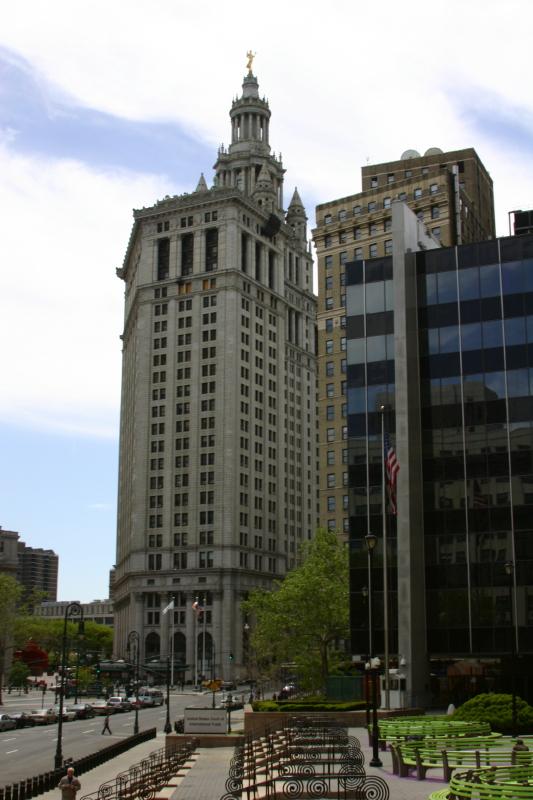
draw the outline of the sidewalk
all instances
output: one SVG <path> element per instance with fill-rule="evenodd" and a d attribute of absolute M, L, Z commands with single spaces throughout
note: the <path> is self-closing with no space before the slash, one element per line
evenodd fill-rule
<path fill-rule="evenodd" d="M 156 797 L 168 800 L 219 800 L 226 792 L 225 783 L 228 777 L 230 762 L 234 752 L 234 746 L 219 748 L 199 748 L 194 759 L 194 765 L 186 772 L 185 776 L 173 781 L 169 787 L 160 791 Z M 383 764 L 383 768 L 374 768 L 367 766 L 372 757 L 372 751 L 368 744 L 368 737 L 365 728 L 350 728 L 348 733 L 358 739 L 365 757 L 365 773 L 379 775 L 386 780 L 390 789 L 390 800 L 426 800 L 431 792 L 447 785 L 442 779 L 431 775 L 423 781 L 418 781 L 415 777 L 401 778 L 392 774 L 392 764 L 390 752 L 380 752 L 379 756 Z M 165 743 L 165 733 L 158 733 L 157 737 L 132 749 L 101 766 L 79 777 L 82 787 L 78 795 L 78 800 L 91 793 L 96 792 L 102 783 L 115 778 L 117 774 L 127 769 L 140 761 L 150 753 L 163 747 Z M 46 800 L 58 800 L 57 789 L 40 796 Z"/>
<path fill-rule="evenodd" d="M 113 779 L 119 774 L 140 761 L 152 752 L 165 747 L 165 735 L 162 731 L 154 738 L 142 743 L 96 768 L 85 773 L 79 777 L 81 788 L 78 794 L 78 800 L 87 794 L 97 791 L 102 783 Z M 44 800 L 58 800 L 59 793 L 57 788 L 38 796 Z"/>

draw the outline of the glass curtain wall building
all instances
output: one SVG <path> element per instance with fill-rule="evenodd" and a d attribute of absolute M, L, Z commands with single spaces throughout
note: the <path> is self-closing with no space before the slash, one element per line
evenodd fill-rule
<path fill-rule="evenodd" d="M 347 327 L 352 653 L 365 656 L 368 651 L 367 560 L 364 537 L 369 530 L 381 538 L 381 406 L 386 406 L 385 419 L 400 462 L 397 517 L 388 514 L 390 647 L 392 668 L 404 661 L 410 701 L 463 700 L 454 693 L 453 675 L 459 661 L 463 664 L 472 693 L 504 684 L 514 644 L 518 653 L 519 693 L 530 697 L 528 655 L 533 651 L 533 235 L 458 246 L 407 253 L 403 241 L 391 257 L 347 264 Z M 378 545 L 375 559 L 374 648 L 383 654 L 383 600 L 381 577 L 382 554 Z M 510 578 L 504 563 L 512 561 L 514 568 Z M 464 683 L 455 691 L 464 695 Z"/>

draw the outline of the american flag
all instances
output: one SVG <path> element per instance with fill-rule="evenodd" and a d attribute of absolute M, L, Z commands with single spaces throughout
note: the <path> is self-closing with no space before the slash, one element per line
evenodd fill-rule
<path fill-rule="evenodd" d="M 196 613 L 199 618 L 203 613 L 204 609 L 201 603 L 197 597 L 196 600 L 192 603 L 192 607 L 193 609 Z"/>
<path fill-rule="evenodd" d="M 483 490 L 480 483 L 476 480 L 473 481 L 473 508 L 485 508 L 489 506 L 487 495 L 483 493 Z"/>
<path fill-rule="evenodd" d="M 389 496 L 390 510 L 393 515 L 397 514 L 396 492 L 397 476 L 400 468 L 395 451 L 390 442 L 389 434 L 385 432 L 384 439 L 384 453 L 385 469 L 387 481 L 387 487 Z"/>

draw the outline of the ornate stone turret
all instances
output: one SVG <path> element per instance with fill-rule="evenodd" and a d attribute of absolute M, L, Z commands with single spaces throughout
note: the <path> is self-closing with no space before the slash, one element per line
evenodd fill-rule
<path fill-rule="evenodd" d="M 197 193 L 202 192 L 206 192 L 208 191 L 208 187 L 204 176 L 202 172 L 196 188 L 195 191 Z"/>
<path fill-rule="evenodd" d="M 271 152 L 269 141 L 269 123 L 271 114 L 267 100 L 259 96 L 257 79 L 250 70 L 243 80 L 241 97 L 234 100 L 230 111 L 231 127 L 231 145 L 226 149 L 221 146 L 215 166 L 216 174 L 216 185 L 220 187 L 235 186 L 241 189 L 246 196 L 256 197 L 256 186 L 265 167 L 270 178 L 273 196 L 269 206 L 271 211 L 281 217 L 283 206 L 283 169 L 281 159 L 277 159 Z"/>
<path fill-rule="evenodd" d="M 252 195 L 253 199 L 266 211 L 272 213 L 276 211 L 276 194 L 272 180 L 269 172 L 265 165 L 263 165 L 258 175 Z"/>
<path fill-rule="evenodd" d="M 287 213 L 286 218 L 287 225 L 289 225 L 293 232 L 294 237 L 302 242 L 306 242 L 307 236 L 307 218 L 304 207 L 298 192 L 297 188 L 295 188 Z"/>

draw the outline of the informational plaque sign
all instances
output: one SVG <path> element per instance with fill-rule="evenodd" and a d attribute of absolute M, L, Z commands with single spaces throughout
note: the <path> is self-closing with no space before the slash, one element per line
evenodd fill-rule
<path fill-rule="evenodd" d="M 224 709 L 200 708 L 186 708 L 184 712 L 184 734 L 209 733 L 218 734 L 227 732 L 228 721 L 227 718 L 227 711 Z"/>

